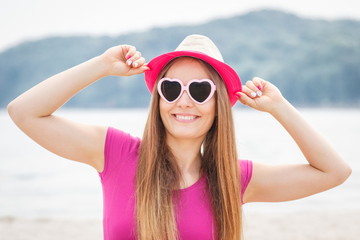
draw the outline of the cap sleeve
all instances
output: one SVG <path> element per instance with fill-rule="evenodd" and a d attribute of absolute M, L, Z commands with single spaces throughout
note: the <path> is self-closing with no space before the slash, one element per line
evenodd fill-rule
<path fill-rule="evenodd" d="M 241 198 L 242 198 L 251 179 L 252 175 L 253 165 L 252 161 L 246 160 L 239 160 L 240 171 L 241 183 Z"/>
<path fill-rule="evenodd" d="M 104 170 L 99 174 L 102 179 L 113 169 L 119 168 L 119 164 L 120 165 L 124 164 L 124 160 L 126 160 L 131 153 L 137 153 L 139 148 L 140 143 L 140 139 L 132 136 L 129 134 L 120 130 L 110 127 L 109 127 L 107 131 L 105 142 L 104 153 Z"/>

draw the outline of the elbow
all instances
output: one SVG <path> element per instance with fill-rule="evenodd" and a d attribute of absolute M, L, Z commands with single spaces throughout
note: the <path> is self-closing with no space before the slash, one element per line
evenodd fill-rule
<path fill-rule="evenodd" d="M 346 169 L 344 171 L 343 177 L 342 181 L 343 179 L 342 183 L 343 182 L 349 178 L 352 173 L 352 168 L 348 165 L 346 165 Z"/>
<path fill-rule="evenodd" d="M 346 181 L 350 176 L 352 172 L 352 170 L 350 166 L 346 164 L 344 164 L 344 166 L 338 169 L 334 178 L 335 180 L 335 186 L 340 185 Z"/>
<path fill-rule="evenodd" d="M 11 118 L 13 121 L 16 114 L 16 107 L 14 101 L 13 101 L 11 102 L 7 105 L 7 110 L 8 114 Z"/>
<path fill-rule="evenodd" d="M 20 108 L 16 102 L 16 99 L 15 99 L 7 105 L 7 110 L 8 114 L 12 120 L 12 121 L 18 125 L 21 120 L 24 119 L 22 112 L 23 113 Z"/>

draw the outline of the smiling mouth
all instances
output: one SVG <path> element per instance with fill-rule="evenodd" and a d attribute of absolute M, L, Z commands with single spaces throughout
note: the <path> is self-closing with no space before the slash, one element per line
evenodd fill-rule
<path fill-rule="evenodd" d="M 197 116 L 193 115 L 180 115 L 174 114 L 175 118 L 179 120 L 186 121 L 190 121 L 195 119 L 198 118 Z"/>

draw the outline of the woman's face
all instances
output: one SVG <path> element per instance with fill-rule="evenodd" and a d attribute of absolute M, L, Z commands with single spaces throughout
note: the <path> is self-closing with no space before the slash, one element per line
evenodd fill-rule
<path fill-rule="evenodd" d="M 198 104 L 191 100 L 187 92 L 183 92 L 180 98 L 171 104 L 160 98 L 160 104 L 159 102 L 160 114 L 166 130 L 167 138 L 184 139 L 199 139 L 203 140 L 213 123 L 215 116 L 215 95 L 208 101 L 202 104 Z M 165 75 L 168 78 L 175 78 L 181 80 L 185 87 L 189 81 L 193 79 L 209 79 L 210 77 L 205 67 L 197 60 L 189 58 L 181 58 L 174 63 Z"/>

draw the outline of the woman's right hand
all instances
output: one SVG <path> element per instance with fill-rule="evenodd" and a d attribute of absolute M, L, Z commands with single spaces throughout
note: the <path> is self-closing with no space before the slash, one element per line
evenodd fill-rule
<path fill-rule="evenodd" d="M 106 65 L 107 70 L 106 75 L 119 76 L 129 76 L 133 75 L 140 74 L 149 69 L 146 64 L 144 59 L 141 54 L 141 52 L 137 51 L 135 47 L 130 45 L 119 45 L 106 50 L 100 57 L 102 58 Z"/>

